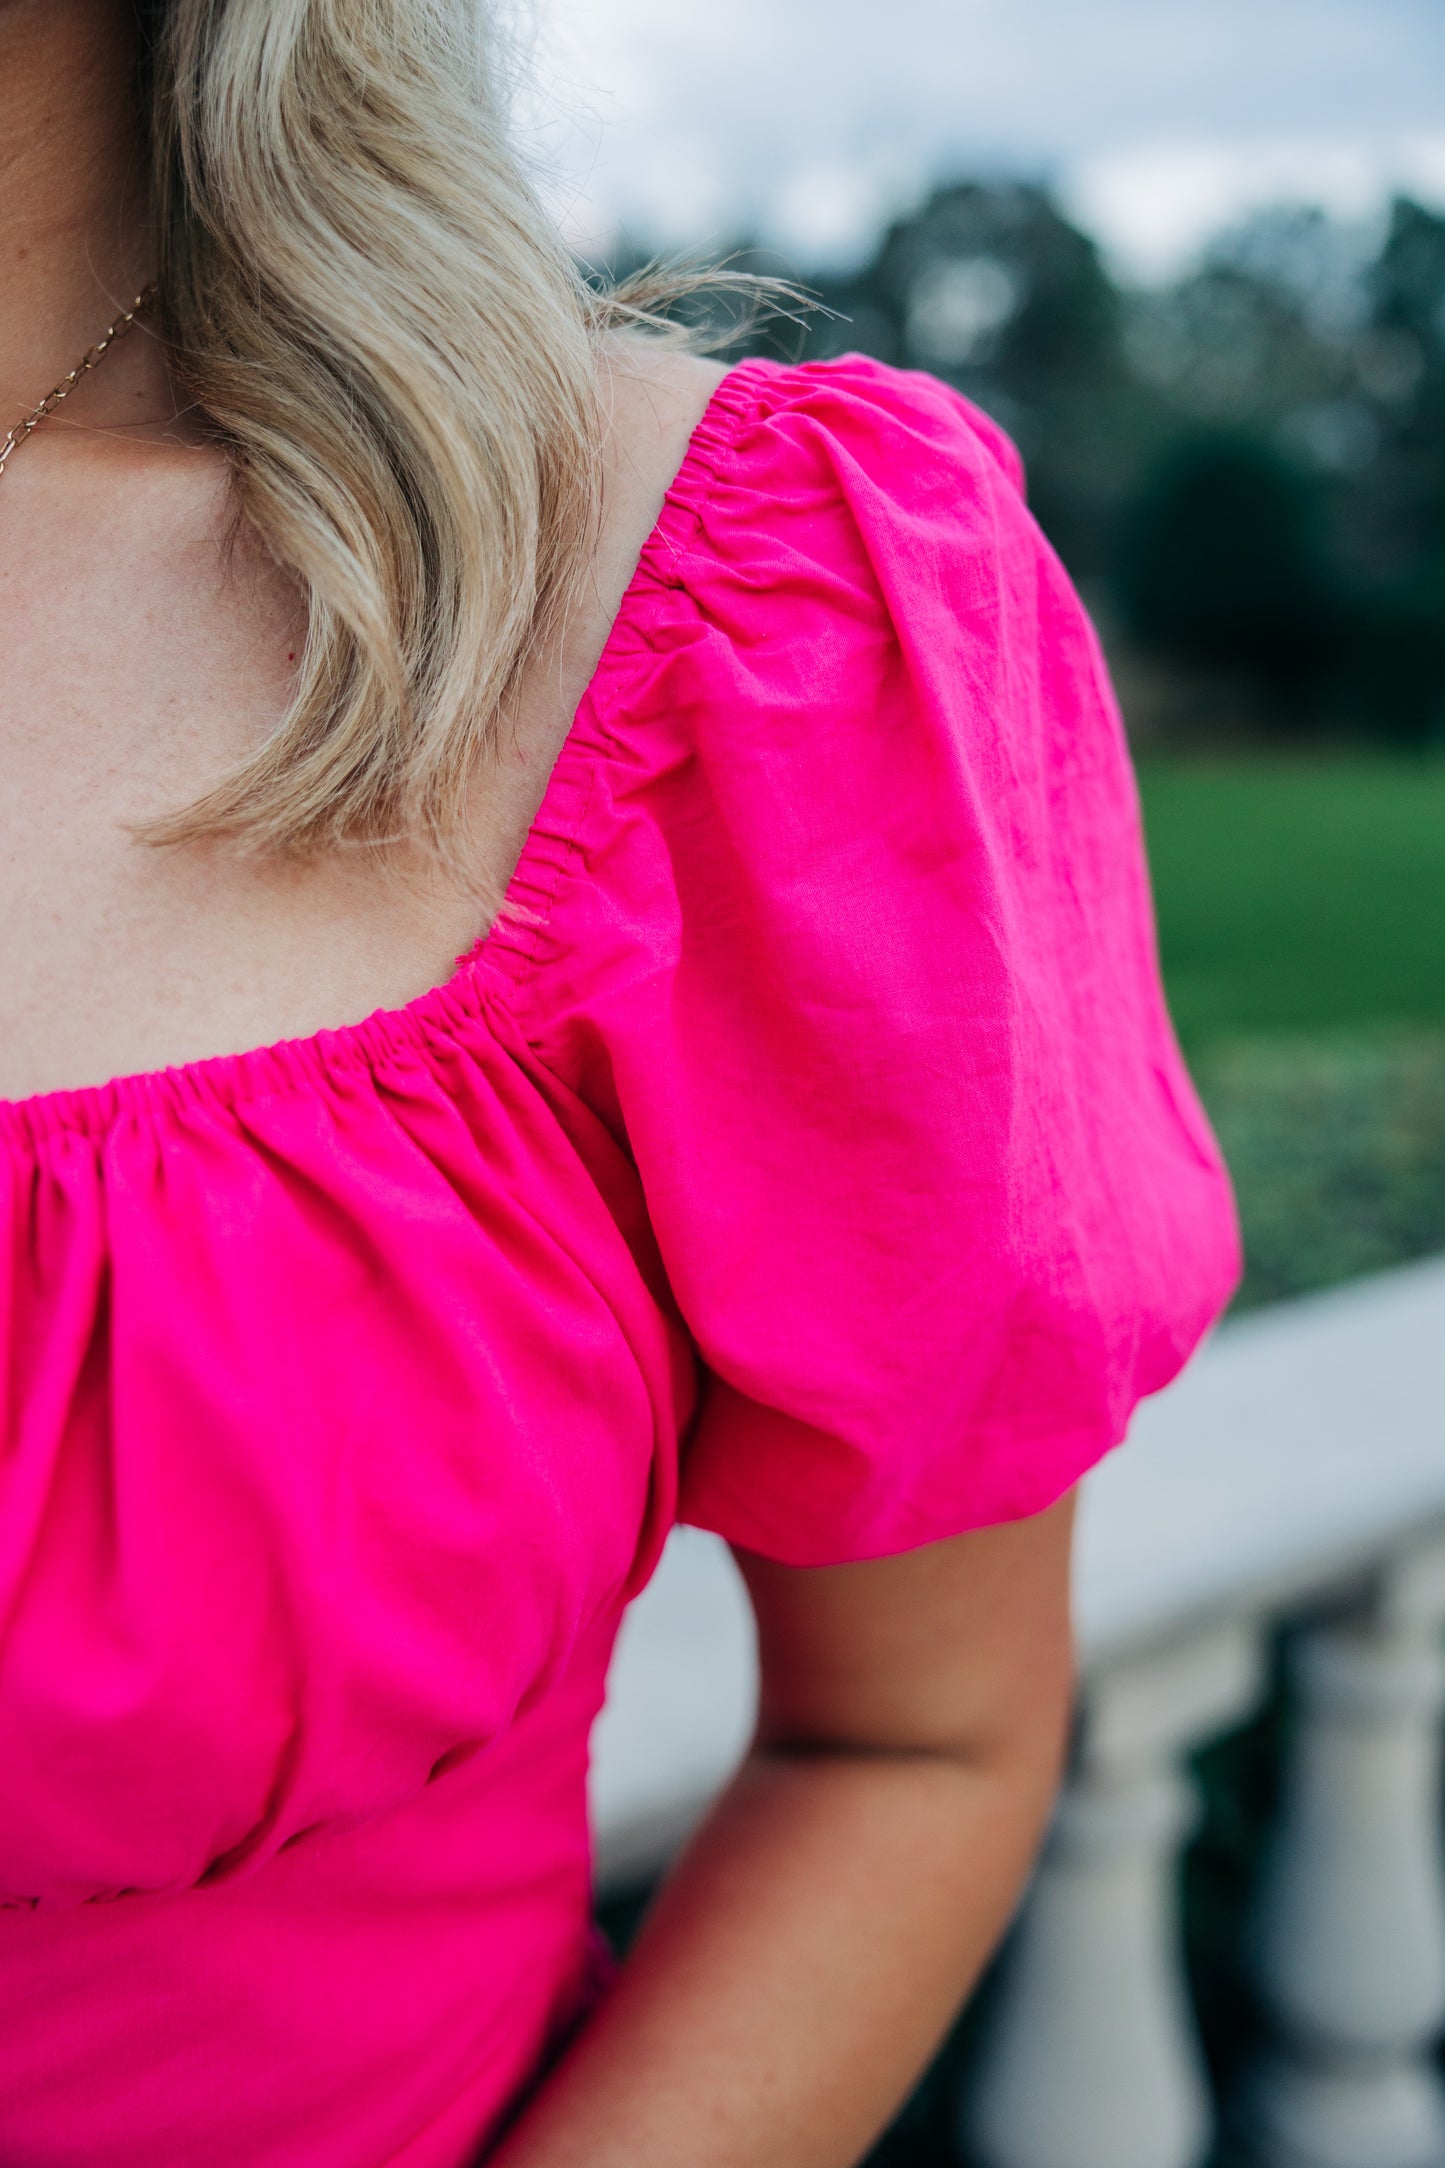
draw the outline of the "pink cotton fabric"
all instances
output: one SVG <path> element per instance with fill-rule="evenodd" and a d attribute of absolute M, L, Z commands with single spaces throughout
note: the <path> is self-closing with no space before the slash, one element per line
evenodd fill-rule
<path fill-rule="evenodd" d="M 0 2158 L 8 2167 L 455 2168 L 477 2157 L 591 1993 L 585 1747 L 618 1620 L 678 1515 L 795 1565 L 874 1557 L 1045 1507 L 1121 1436 L 1137 1398 L 1167 1382 L 1226 1298 L 1238 1266 L 1228 1186 L 1161 1006 L 1132 780 L 1092 630 L 1024 506 L 1014 454 L 989 422 L 940 385 L 855 358 L 793 369 L 753 361 L 725 379 L 692 443 L 559 763 L 499 921 L 448 983 L 405 1009 L 305 1041 L 0 1108 L 4 1201 L 0 1537 Z"/>

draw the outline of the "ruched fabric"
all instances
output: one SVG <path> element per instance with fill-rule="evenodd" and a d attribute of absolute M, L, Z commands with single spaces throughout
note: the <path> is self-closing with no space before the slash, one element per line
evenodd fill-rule
<path fill-rule="evenodd" d="M 585 1748 L 618 1620 L 678 1515 L 795 1565 L 873 1557 L 1044 1508 L 1122 1436 L 1135 1402 L 1171 1377 L 1227 1296 L 1238 1265 L 1228 1186 L 1163 1013 L 1129 764 L 1091 627 L 1026 509 L 1007 441 L 946 388 L 856 359 L 790 369 L 748 362 L 720 385 L 648 543 L 497 920 L 447 984 L 403 1009 L 303 1041 L 0 1108 L 0 1444 L 0 2158 L 8 2168 L 130 2168 L 202 2158 L 215 2168 L 462 2168 L 581 2009 L 589 1989 Z"/>

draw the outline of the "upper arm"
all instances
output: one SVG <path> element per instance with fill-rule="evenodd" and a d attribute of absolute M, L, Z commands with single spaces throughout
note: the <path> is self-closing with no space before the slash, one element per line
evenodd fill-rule
<path fill-rule="evenodd" d="M 1062 1566 L 1050 1607 L 1025 1602 L 1041 1514 L 1124 1434 L 1135 1402 L 1170 1378 L 1230 1290 L 1238 1258 L 1226 1177 L 1172 1041 L 1160 994 L 1137 810 L 1123 739 L 1086 617 L 981 422 L 942 386 L 855 359 L 788 369 L 746 362 L 724 381 L 671 496 L 604 674 L 580 716 L 595 743 L 567 848 L 574 873 L 554 881 L 516 1000 L 530 1045 L 625 1151 L 641 1185 L 647 1255 L 701 1361 L 701 1398 L 682 1440 L 676 1513 L 781 1569 L 816 1569 L 817 1581 L 751 1570 L 775 1678 L 792 1638 L 818 1640 L 812 1613 L 865 1624 L 828 1662 L 859 1680 L 882 1642 L 919 1645 L 884 1674 L 879 1696 L 898 1714 L 905 1674 L 954 1722 L 957 1662 L 1005 1678 L 1013 1647 L 1063 1648 Z M 989 1596 L 994 1556 L 1019 1603 Z"/>
<path fill-rule="evenodd" d="M 762 1686 L 759 1737 L 763 1745 L 952 1754 L 983 1761 L 1057 1751 L 1067 1714 L 1072 1673 L 1069 1603 L 1069 1559 L 1074 1493 L 1044 1512 L 863 1563 L 796 1569 L 742 1550 L 735 1551 L 757 1618 Z"/>

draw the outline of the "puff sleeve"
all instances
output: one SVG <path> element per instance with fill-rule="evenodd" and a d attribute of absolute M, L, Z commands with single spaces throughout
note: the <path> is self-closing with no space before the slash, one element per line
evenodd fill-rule
<path fill-rule="evenodd" d="M 663 1267 L 704 1369 L 704 1396 L 681 1466 L 681 1515 L 748 1549 L 800 1566 L 877 1556 L 1044 1508 L 1123 1435 L 1136 1400 L 1168 1382 L 1226 1300 L 1239 1268 L 1229 1183 L 1174 1043 L 1161 995 L 1134 783 L 1096 640 L 1068 579 L 1026 510 L 1012 447 L 945 386 L 856 358 L 795 368 L 750 364 L 723 385 L 643 568 L 634 631 L 597 685 L 591 726 L 604 742 L 562 909 L 589 915 L 549 998 L 548 1058 L 572 1073 L 635 1160 Z"/>

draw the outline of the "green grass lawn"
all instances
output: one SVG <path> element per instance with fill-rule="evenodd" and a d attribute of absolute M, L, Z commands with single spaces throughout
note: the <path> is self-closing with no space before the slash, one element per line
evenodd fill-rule
<path fill-rule="evenodd" d="M 1190 1051 L 1222 1036 L 1383 1023 L 1445 1024 L 1445 763 L 1362 756 L 1296 760 L 1234 756 L 1192 760 L 1144 759 L 1140 776 L 1155 886 L 1165 976 L 1176 1024 Z"/>
<path fill-rule="evenodd" d="M 1235 1177 L 1249 1265 L 1241 1302 L 1268 1302 L 1445 1247 L 1445 764 L 1362 757 L 1292 761 L 1239 757 L 1144 762 L 1141 779 L 1151 849 L 1166 982 L 1177 1025 Z"/>

